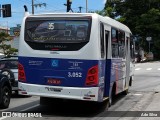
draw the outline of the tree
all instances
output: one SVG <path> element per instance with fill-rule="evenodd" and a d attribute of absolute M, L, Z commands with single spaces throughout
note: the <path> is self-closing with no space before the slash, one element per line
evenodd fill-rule
<path fill-rule="evenodd" d="M 159 54 L 160 54 L 160 21 L 160 0 L 108 0 L 106 3 L 105 8 L 104 8 L 107 12 L 111 14 L 107 15 L 115 19 L 116 19 L 129 27 L 134 35 L 136 35 L 140 38 L 138 42 L 142 48 L 143 47 L 147 52 L 148 50 L 148 44 L 145 38 L 149 36 L 152 37 L 153 42 L 151 51 L 158 55 Z M 160 55 L 159 56 L 155 56 L 160 58 Z"/>
<path fill-rule="evenodd" d="M 12 40 L 12 36 L 11 38 L 10 35 L 4 32 L 1 32 L 0 35 L 0 48 L 4 54 L 5 56 L 9 56 L 17 54 L 15 53 L 19 51 L 18 50 L 14 48 L 12 48 L 10 44 L 8 44 L 6 43 Z"/>

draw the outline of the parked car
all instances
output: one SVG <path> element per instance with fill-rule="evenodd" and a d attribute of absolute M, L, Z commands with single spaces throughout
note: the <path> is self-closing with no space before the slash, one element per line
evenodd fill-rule
<path fill-rule="evenodd" d="M 11 83 L 12 87 L 12 91 L 16 91 L 14 92 L 18 93 L 18 57 L 10 57 L 8 58 L 9 57 L 0 59 L 0 73 L 7 76 Z"/>
<path fill-rule="evenodd" d="M 9 79 L 4 75 L 0 74 L 0 108 L 8 108 L 9 104 L 10 104 L 11 92 L 12 92 L 11 83 Z"/>

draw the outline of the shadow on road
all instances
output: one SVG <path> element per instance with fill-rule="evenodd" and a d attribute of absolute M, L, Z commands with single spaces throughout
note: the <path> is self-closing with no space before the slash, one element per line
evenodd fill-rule
<path fill-rule="evenodd" d="M 106 116 L 106 114 L 108 110 L 108 102 L 106 101 L 102 102 L 104 103 L 99 103 L 87 101 L 83 101 L 69 100 L 61 100 L 54 102 L 53 100 L 52 104 L 50 101 L 48 105 L 40 105 L 35 108 L 29 110 L 24 112 L 37 112 L 42 114 L 42 116 L 47 117 L 47 116 L 58 117 L 89 117 L 102 116 Z M 118 96 L 117 94 L 115 101 L 114 99 L 113 104 L 115 104 L 121 99 L 125 97 L 125 95 L 119 94 Z"/>
<path fill-rule="evenodd" d="M 113 106 L 115 104 L 126 96 L 127 95 L 122 94 L 124 93 L 119 93 L 118 96 L 117 94 L 113 100 Z M 129 91 L 128 94 L 130 93 Z M 125 101 L 124 100 L 124 102 L 125 102 Z"/>
<path fill-rule="evenodd" d="M 41 105 L 33 109 L 28 110 L 30 111 L 24 111 L 27 112 L 37 112 L 42 114 L 42 116 L 47 116 L 58 117 L 56 116 L 65 117 L 91 117 L 95 116 L 104 111 L 105 111 L 106 108 L 107 110 L 107 101 L 106 101 L 102 103 L 88 102 L 84 101 L 80 101 L 66 100 L 62 101 L 60 100 L 59 102 L 53 103 L 49 105 Z"/>

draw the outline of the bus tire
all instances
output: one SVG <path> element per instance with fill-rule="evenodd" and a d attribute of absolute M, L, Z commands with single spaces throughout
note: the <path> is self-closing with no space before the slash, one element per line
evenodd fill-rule
<path fill-rule="evenodd" d="M 121 93 L 124 95 L 127 95 L 128 93 L 128 89 L 127 89 Z"/>
<path fill-rule="evenodd" d="M 116 84 L 114 84 L 112 88 L 112 90 L 109 97 L 109 108 L 113 103 L 113 101 L 115 96 Z"/>
<path fill-rule="evenodd" d="M 99 103 L 101 107 L 101 109 L 106 110 L 108 110 L 109 106 L 109 99 L 105 100 L 101 103 Z"/>
<path fill-rule="evenodd" d="M 129 86 L 132 86 L 132 76 L 130 77 Z"/>

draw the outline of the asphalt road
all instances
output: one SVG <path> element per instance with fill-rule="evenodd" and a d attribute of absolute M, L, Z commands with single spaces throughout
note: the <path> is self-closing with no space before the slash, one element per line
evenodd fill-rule
<path fill-rule="evenodd" d="M 91 103 L 80 101 L 59 101 L 58 103 L 54 103 L 51 105 L 47 106 L 43 106 L 39 105 L 39 97 L 36 96 L 28 97 L 13 95 L 11 101 L 10 107 L 9 108 L 4 110 L 0 110 L 1 111 L 18 112 L 29 113 L 27 112 L 41 113 L 42 117 L 38 118 L 31 118 L 33 117 L 27 118 L 22 118 L 29 120 L 36 119 L 45 120 L 43 119 L 52 120 L 63 120 L 82 119 L 86 120 L 90 119 L 95 120 L 144 120 L 142 119 L 149 120 L 159 120 L 160 118 L 154 117 L 156 118 L 146 117 L 138 117 L 137 114 L 143 114 L 145 110 L 146 111 L 160 111 L 160 105 L 159 101 L 160 97 L 160 62 L 155 62 L 151 63 L 144 63 L 136 64 L 135 67 L 135 75 L 132 87 L 130 87 L 128 95 L 118 95 L 112 106 L 107 110 L 106 108 L 106 104 L 105 102 L 101 104 Z M 0 120 L 20 120 L 23 119 L 19 117 L 11 118 L 1 117 Z"/>

